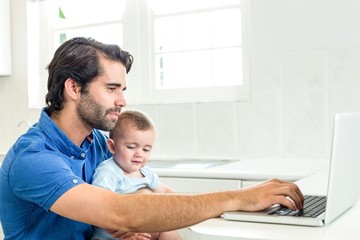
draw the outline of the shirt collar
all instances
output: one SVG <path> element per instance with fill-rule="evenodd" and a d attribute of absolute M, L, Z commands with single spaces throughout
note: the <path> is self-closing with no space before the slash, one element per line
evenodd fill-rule
<path fill-rule="evenodd" d="M 40 118 L 38 124 L 38 125 L 53 143 L 62 153 L 74 159 L 84 159 L 85 156 L 92 143 L 93 136 L 93 132 L 85 138 L 83 143 L 82 143 L 80 148 L 72 142 L 65 134 L 54 122 L 46 112 L 44 108 L 41 112 Z"/>

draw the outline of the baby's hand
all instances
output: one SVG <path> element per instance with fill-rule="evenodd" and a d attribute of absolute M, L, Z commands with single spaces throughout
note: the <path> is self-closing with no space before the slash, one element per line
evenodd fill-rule
<path fill-rule="evenodd" d="M 147 188 L 142 188 L 133 193 L 138 194 L 145 194 L 154 193 L 151 189 Z"/>
<path fill-rule="evenodd" d="M 113 231 L 109 233 L 112 234 L 112 237 L 121 240 L 147 240 L 151 239 L 151 235 L 147 233 L 137 233 L 127 232 L 117 231 Z"/>

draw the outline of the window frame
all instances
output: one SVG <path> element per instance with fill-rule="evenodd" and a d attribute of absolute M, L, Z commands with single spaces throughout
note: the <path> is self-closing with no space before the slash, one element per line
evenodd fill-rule
<path fill-rule="evenodd" d="M 218 102 L 237 101 L 246 101 L 250 99 L 249 62 L 249 38 L 250 34 L 249 23 L 249 4 L 248 0 L 241 0 L 242 36 L 243 84 L 239 86 L 221 86 L 201 88 L 163 89 L 156 89 L 155 74 L 155 58 L 153 20 L 151 11 L 145 0 L 126 0 L 126 8 L 124 16 L 124 47 L 131 52 L 135 60 L 134 65 L 128 76 L 128 88 L 126 96 L 129 104 L 153 104 L 176 103 Z M 136 22 L 132 19 L 136 15 Z M 137 31 L 132 31 L 129 29 L 137 29 Z M 141 25 L 141 29 L 136 27 Z M 133 41 L 133 39 L 138 39 L 138 41 Z"/>

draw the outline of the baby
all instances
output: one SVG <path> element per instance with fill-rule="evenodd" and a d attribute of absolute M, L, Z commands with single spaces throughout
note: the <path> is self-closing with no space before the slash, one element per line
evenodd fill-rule
<path fill-rule="evenodd" d="M 115 129 L 111 131 L 107 143 L 109 150 L 113 154 L 112 158 L 106 160 L 97 167 L 94 175 L 92 184 L 98 186 L 105 188 L 118 193 L 133 193 L 144 188 L 148 188 L 157 193 L 173 193 L 173 190 L 160 182 L 158 176 L 147 166 L 155 137 L 155 128 L 151 119 L 145 114 L 139 111 L 131 110 L 127 110 L 120 113 Z M 127 235 L 136 234 L 140 234 L 148 239 L 171 240 L 176 240 L 181 239 L 175 230 L 170 232 L 152 233 L 126 233 Z M 109 232 L 103 229 L 94 226 L 92 240 L 99 239 L 114 239 Z"/>

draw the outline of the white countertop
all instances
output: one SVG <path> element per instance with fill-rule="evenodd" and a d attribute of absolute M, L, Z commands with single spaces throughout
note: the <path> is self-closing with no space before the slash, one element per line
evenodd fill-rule
<path fill-rule="evenodd" d="M 259 223 L 228 221 L 221 218 L 215 218 L 207 220 L 191 227 L 190 239 L 207 240 L 233 240 L 237 239 L 256 240 L 286 240 L 290 239 L 297 240 L 335 240 L 342 239 L 351 240 L 360 239 L 360 223 L 359 219 L 360 211 L 360 199 L 355 205 L 332 222 L 330 224 L 320 227 L 312 227 L 289 225 Z M 300 188 L 304 190 L 304 193 L 309 194 L 313 193 L 322 194 L 326 193 L 327 183 L 327 179 L 328 169 L 323 170 L 318 172 L 296 182 Z"/>
<path fill-rule="evenodd" d="M 328 167 L 329 160 L 323 159 L 290 159 L 286 160 L 270 159 L 246 159 L 242 160 L 236 160 L 227 164 L 205 168 L 190 168 L 188 167 L 183 169 L 179 168 L 161 168 L 151 167 L 160 177 L 195 178 L 231 179 L 239 179 L 249 181 L 260 181 L 272 178 L 276 178 L 289 181 L 296 181 Z M 163 160 L 150 160 L 153 161 L 165 161 Z M 207 160 L 201 160 L 205 162 Z M 1 167 L 1 160 L 0 165 Z"/>
<path fill-rule="evenodd" d="M 244 222 L 227 221 L 220 218 L 213 218 L 190 228 L 191 232 L 190 239 L 207 240 L 231 240 L 235 239 L 258 240 L 305 240 L 337 240 L 341 239 L 352 240 L 356 240 L 360 239 L 359 220 L 358 221 L 360 210 L 360 200 L 358 203 L 333 222 L 328 225 L 321 227 L 313 227 L 297 226 L 273 224 L 268 224 Z"/>
<path fill-rule="evenodd" d="M 206 168 L 190 168 L 188 167 L 183 169 L 179 168 L 159 168 L 151 167 L 160 177 L 197 178 L 231 179 L 240 179 L 250 181 L 260 181 L 272 178 L 277 178 L 289 181 L 296 181 L 315 172 L 327 168 L 330 160 L 322 159 L 288 159 L 284 160 L 274 159 L 244 159 L 242 160 L 233 160 L 230 163 Z M 1 162 L 4 156 L 0 154 L 0 165 L 1 167 Z M 163 160 L 150 160 L 153 161 L 165 161 Z M 207 160 L 201 160 L 205 162 Z"/>
<path fill-rule="evenodd" d="M 289 181 L 295 181 L 320 170 L 328 167 L 329 160 L 319 159 L 293 159 L 287 160 L 261 159 L 247 159 L 243 160 L 239 160 L 223 165 L 206 168 L 191 169 L 191 168 L 182 169 L 178 168 L 159 168 L 151 167 L 160 177 L 171 177 L 194 178 L 204 178 L 227 179 L 239 179 L 251 181 L 265 180 L 271 178 L 277 178 Z M 151 160 L 154 161 L 164 161 L 162 160 Z"/>

